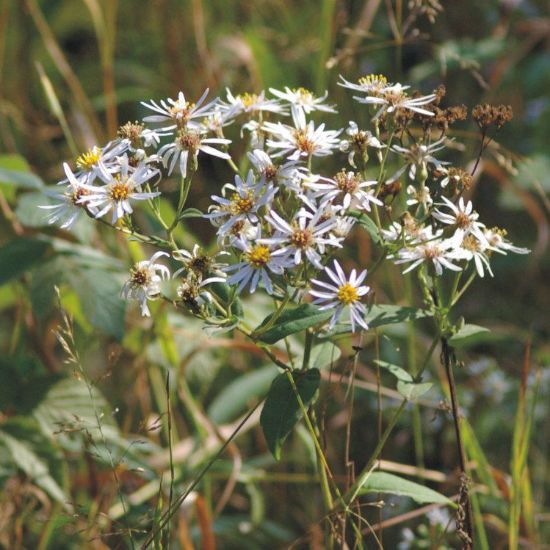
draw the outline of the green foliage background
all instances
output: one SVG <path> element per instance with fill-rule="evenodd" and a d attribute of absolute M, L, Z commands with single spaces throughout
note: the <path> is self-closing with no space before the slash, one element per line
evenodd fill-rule
<path fill-rule="evenodd" d="M 521 408 L 534 419 L 528 465 L 517 484 L 521 502 L 521 537 L 531 545 L 549 540 L 549 375 L 549 240 L 550 141 L 550 19 L 547 2 L 446 2 L 433 24 L 423 15 L 407 28 L 408 3 L 372 1 L 194 0 L 0 0 L 0 546 L 7 548 L 130 548 L 126 531 L 131 526 L 138 542 L 166 503 L 159 496 L 160 479 L 169 479 L 166 377 L 170 372 L 176 488 L 193 478 L 217 448 L 218 437 L 266 393 L 276 372 L 257 349 L 243 341 L 209 337 L 192 318 L 173 315 L 157 303 L 152 326 L 119 298 L 127 268 L 144 253 L 139 245 L 83 219 L 70 233 L 48 226 L 37 205 L 46 203 L 43 190 L 62 178 L 62 162 L 113 137 L 118 124 L 144 116 L 138 101 L 173 96 L 181 89 L 197 98 L 206 86 L 221 96 L 227 86 L 237 93 L 286 86 L 328 91 L 342 110 L 330 123 L 337 128 L 358 117 L 356 106 L 336 83 L 339 73 L 352 80 L 366 73 L 380 73 L 428 92 L 442 82 L 447 88 L 446 104 L 508 103 L 514 107 L 515 119 L 498 134 L 471 194 L 486 224 L 508 227 L 510 240 L 533 251 L 527 258 L 510 255 L 495 259 L 495 279 L 476 280 L 460 311 L 469 322 L 491 328 L 461 347 L 460 398 L 471 427 L 467 452 L 476 465 L 475 483 L 484 487 L 478 496 L 488 549 L 507 541 L 508 517 L 515 494 L 506 483 L 516 467 L 513 442 L 523 431 Z M 313 444 L 301 426 L 288 439 L 282 461 L 275 463 L 258 428 L 257 421 L 214 466 L 191 501 L 185 504 L 172 535 L 174 548 L 209 547 L 214 537 L 220 548 L 308 547 L 316 548 L 321 521 Z M 444 396 L 436 363 L 430 380 L 437 385 L 419 408 L 425 448 L 415 448 L 410 413 L 401 420 L 384 449 L 385 459 L 442 473 L 443 478 L 420 480 L 448 496 L 455 492 L 453 433 L 438 403 Z M 377 402 L 373 364 L 375 337 L 363 341 L 349 453 L 359 472 L 376 444 Z M 329 455 L 339 476 L 345 476 L 345 385 L 321 389 Z M 409 324 L 397 323 L 381 329 L 376 338 L 385 359 L 404 365 L 412 353 L 422 357 L 429 341 L 423 321 L 418 319 L 411 346 Z M 204 211 L 209 205 L 209 194 L 231 178 L 223 166 L 205 161 L 189 203 Z M 381 271 L 373 285 L 388 304 L 402 302 L 398 271 Z M 179 228 L 177 238 L 188 246 L 197 240 L 209 244 L 213 235 L 208 224 L 191 218 Z M 371 255 L 369 238 L 356 238 L 350 246 L 348 262 L 368 268 Z M 368 516 L 373 523 L 416 508 L 409 499 L 389 497 L 390 507 Z M 479 144 L 474 124 L 466 123 L 454 130 L 472 159 Z M 404 527 L 415 529 L 426 520 L 420 515 L 384 532 L 387 548 L 395 547 Z M 257 295 L 247 309 L 253 327 L 269 313 L 267 302 Z M 526 350 L 530 350 L 527 401 L 518 398 Z M 383 373 L 384 411 L 392 409 L 393 378 Z M 349 375 L 350 342 L 342 341 L 340 375 Z M 242 461 L 231 496 L 224 502 L 223 488 Z M 65 350 L 52 331 L 64 329 Z M 60 305 L 73 319 L 71 329 L 62 315 Z M 435 536 L 419 529 L 418 540 Z M 162 208 L 173 210 L 168 193 Z M 539 397 L 531 412 L 535 388 Z M 141 220 L 152 230 L 153 220 Z"/>

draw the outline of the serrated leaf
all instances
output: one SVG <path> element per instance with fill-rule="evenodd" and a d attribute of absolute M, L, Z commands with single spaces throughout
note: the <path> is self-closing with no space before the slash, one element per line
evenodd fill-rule
<path fill-rule="evenodd" d="M 262 328 L 269 322 L 273 315 L 269 315 L 257 328 L 255 332 L 259 332 L 258 340 L 269 344 L 273 344 L 289 335 L 297 333 L 326 321 L 331 317 L 333 312 L 330 310 L 325 310 L 321 311 L 318 307 L 311 304 L 303 304 L 294 308 L 285 310 L 277 320 L 274 325 L 264 332 L 262 332 Z"/>
<path fill-rule="evenodd" d="M 0 285 L 12 279 L 16 278 L 35 265 L 41 262 L 49 247 L 48 243 L 42 240 L 27 238 L 16 238 L 3 245 L 0 249 Z"/>
<path fill-rule="evenodd" d="M 360 489 L 358 494 L 377 493 L 386 493 L 401 496 L 405 496 L 411 498 L 421 504 L 435 503 L 453 505 L 452 501 L 440 493 L 434 490 L 390 473 L 382 472 L 372 472 L 369 476 L 364 484 Z"/>
<path fill-rule="evenodd" d="M 433 384 L 428 382 L 426 383 L 414 383 L 404 382 L 400 380 L 397 383 L 397 391 L 405 398 L 410 401 L 414 401 L 430 390 Z"/>
<path fill-rule="evenodd" d="M 412 383 L 413 379 L 411 375 L 401 367 L 391 363 L 385 361 L 379 360 L 374 360 L 374 363 L 380 367 L 388 371 L 396 377 L 397 379 L 406 383 Z"/>
<path fill-rule="evenodd" d="M 478 338 L 479 335 L 490 332 L 487 328 L 473 324 L 464 324 L 449 340 L 450 345 L 459 347 L 474 343 Z"/>
<path fill-rule="evenodd" d="M 374 243 L 378 243 L 381 241 L 380 236 L 380 232 L 375 222 L 365 213 L 354 210 L 348 212 L 348 214 L 356 220 L 358 224 L 362 227 L 368 232 Z"/>
<path fill-rule="evenodd" d="M 260 418 L 260 422 L 269 448 L 276 460 L 280 459 L 282 445 L 297 423 L 302 417 L 302 410 L 286 373 L 281 373 L 271 384 Z M 305 372 L 291 372 L 298 392 L 305 407 L 312 402 L 320 383 L 320 371 L 316 369 L 311 369 Z"/>

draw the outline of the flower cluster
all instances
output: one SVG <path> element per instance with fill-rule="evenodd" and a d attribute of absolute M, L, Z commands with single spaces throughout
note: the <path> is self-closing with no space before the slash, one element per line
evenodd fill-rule
<path fill-rule="evenodd" d="M 463 193 L 470 189 L 471 174 L 441 158 L 450 141 L 445 132 L 449 125 L 465 117 L 464 107 L 440 109 L 444 89 L 425 95 L 410 92 L 410 86 L 388 82 L 383 75 L 368 75 L 353 83 L 341 77 L 339 84 L 357 94 L 352 97 L 371 114 L 371 127 L 362 129 L 352 120 L 346 128 L 331 129 L 314 117 L 335 114 L 335 106 L 305 89 L 270 89 L 271 98 L 264 93 L 235 95 L 228 89 L 224 99 L 207 100 L 208 90 L 193 104 L 181 91 L 176 99 L 141 102 L 149 112 L 140 123 L 127 123 L 119 129 L 118 136 L 103 148 L 94 147 L 77 159 L 74 170 L 65 164 L 64 192 L 56 195 L 58 202 L 47 206 L 51 221 L 69 229 L 81 211 L 97 219 L 111 213 L 111 225 L 124 227 L 133 234 L 132 216 L 134 203 L 145 200 L 166 232 L 166 239 L 142 239 L 144 243 L 165 245 L 166 249 L 135 265 L 122 295 L 140 303 L 142 314 L 149 315 L 147 302 L 162 295 L 161 281 L 171 278 L 177 279 L 176 302 L 206 320 L 230 315 L 231 297 L 247 290 L 252 293 L 261 287 L 277 300 L 310 300 L 321 309 L 334 310 L 328 329 L 332 329 L 345 311 L 349 311 L 350 330 L 367 329 L 365 298 L 371 288 L 363 285 L 368 271 L 352 271 L 348 277 L 335 258 L 356 223 L 376 232 L 382 258 L 388 258 L 408 272 L 418 268 L 429 271 L 432 276 L 443 276 L 446 270 L 493 275 L 489 259 L 493 253 L 528 253 L 506 241 L 503 229 L 487 228 Z M 216 227 L 218 249 L 207 254 L 197 245 L 190 251 L 179 248 L 172 232 L 181 218 L 199 159 L 207 154 L 222 160 L 235 172 L 230 182 L 219 185 L 203 218 Z M 179 172 L 181 183 L 176 217 L 172 223 L 165 223 L 158 208 L 159 182 Z M 227 127 L 240 125 L 240 137 L 248 143 L 247 155 L 239 162 L 232 159 Z M 171 277 L 168 266 L 155 263 L 163 255 L 179 265 Z M 216 284 L 230 289 L 228 297 L 221 299 Z M 443 116 L 444 125 L 426 122 Z"/>

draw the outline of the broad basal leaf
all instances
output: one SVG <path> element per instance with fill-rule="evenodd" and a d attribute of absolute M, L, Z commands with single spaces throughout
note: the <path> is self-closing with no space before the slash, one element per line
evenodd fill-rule
<path fill-rule="evenodd" d="M 276 460 L 280 459 L 282 445 L 297 423 L 301 418 L 303 413 L 294 390 L 286 373 L 282 373 L 275 378 L 268 393 L 261 415 L 260 422 L 269 448 Z M 305 372 L 292 372 L 293 379 L 304 406 L 306 407 L 312 402 L 320 383 L 320 371 L 316 369 L 311 369 Z"/>

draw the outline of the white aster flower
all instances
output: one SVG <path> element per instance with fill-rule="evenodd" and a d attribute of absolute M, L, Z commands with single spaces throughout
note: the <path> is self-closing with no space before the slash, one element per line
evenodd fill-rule
<path fill-rule="evenodd" d="M 494 276 L 490 266 L 489 260 L 485 252 L 486 248 L 475 236 L 470 234 L 465 236 L 460 244 L 460 246 L 455 249 L 455 258 L 465 260 L 468 262 L 474 260 L 475 267 L 478 274 L 483 279 L 485 272 L 485 268 L 491 276 Z"/>
<path fill-rule="evenodd" d="M 228 233 L 237 224 L 247 221 L 254 225 L 259 222 L 258 211 L 263 207 L 269 208 L 277 189 L 271 183 L 266 185 L 265 178 L 261 178 L 259 182 L 255 184 L 254 173 L 250 169 L 245 182 L 239 175 L 235 175 L 235 185 L 228 184 L 223 187 L 221 197 L 215 195 L 211 197 L 217 204 L 210 207 L 209 212 L 204 217 L 211 220 L 216 225 L 221 224 L 218 231 L 218 235 L 222 236 Z M 229 197 L 224 196 L 229 191 Z"/>
<path fill-rule="evenodd" d="M 342 152 L 348 152 L 348 161 L 351 166 L 356 167 L 354 160 L 355 155 L 358 150 L 362 155 L 366 155 L 368 147 L 372 147 L 379 150 L 385 147 L 370 131 L 360 130 L 354 121 L 350 121 L 346 132 L 348 138 L 341 141 L 339 147 Z"/>
<path fill-rule="evenodd" d="M 353 269 L 348 280 L 339 263 L 335 259 L 333 265 L 333 270 L 327 266 L 324 270 L 333 283 L 329 283 L 312 278 L 312 283 L 321 288 L 310 290 L 310 294 L 315 298 L 313 304 L 320 306 L 319 310 L 335 309 L 329 324 L 329 330 L 333 328 L 336 323 L 341 316 L 345 308 L 349 307 L 349 315 L 352 332 L 355 332 L 356 324 L 368 331 L 368 326 L 365 320 L 366 308 L 360 301 L 370 290 L 369 286 L 361 285 L 367 275 L 367 270 L 363 270 L 358 276 L 355 269 Z"/>
<path fill-rule="evenodd" d="M 188 275 L 192 275 L 197 281 L 218 282 L 224 282 L 226 278 L 226 274 L 221 270 L 227 264 L 217 262 L 216 257 L 222 255 L 229 255 L 224 251 L 211 255 L 204 253 L 199 245 L 195 244 L 192 251 L 184 249 L 175 250 L 172 254 L 173 258 L 183 264 L 183 267 L 174 272 L 174 277 L 185 271 Z M 206 275 L 212 275 L 209 277 Z"/>
<path fill-rule="evenodd" d="M 228 88 L 226 88 L 227 102 L 222 102 L 222 105 L 227 109 L 231 109 L 238 114 L 244 113 L 267 112 L 271 112 L 281 114 L 286 114 L 286 109 L 276 100 L 265 98 L 265 92 L 261 91 L 259 94 L 247 93 L 234 96 Z"/>
<path fill-rule="evenodd" d="M 273 210 L 265 218 L 275 230 L 274 237 L 259 239 L 259 243 L 279 246 L 281 254 L 289 254 L 294 259 L 294 264 L 299 265 L 306 259 L 317 269 L 322 269 L 321 258 L 326 246 L 341 247 L 342 238 L 337 238 L 329 234 L 334 225 L 334 219 L 321 219 L 322 211 L 318 210 L 311 216 L 306 215 L 303 209 L 298 214 L 297 219 L 290 223 L 286 221 Z"/>
<path fill-rule="evenodd" d="M 326 125 L 322 124 L 316 129 L 313 121 L 306 122 L 304 111 L 293 107 L 292 114 L 294 126 L 285 125 L 280 122 L 276 123 L 266 122 L 262 127 L 272 136 L 267 141 L 267 145 L 274 151 L 272 156 L 288 156 L 288 160 L 298 160 L 302 157 L 320 157 L 330 155 L 339 145 L 338 137 L 342 130 L 324 130 Z"/>
<path fill-rule="evenodd" d="M 410 198 L 405 201 L 408 206 L 413 206 L 417 204 L 421 204 L 426 209 L 433 204 L 433 200 L 430 194 L 429 190 L 427 186 L 422 186 L 418 189 L 413 185 L 409 185 L 406 190 L 407 194 Z"/>
<path fill-rule="evenodd" d="M 303 110 L 307 115 L 314 111 L 319 111 L 333 113 L 337 112 L 334 105 L 323 104 L 328 96 L 328 92 L 326 90 L 322 97 L 315 97 L 312 92 L 304 88 L 291 89 L 285 86 L 284 92 L 273 88 L 268 89 L 271 93 L 280 99 L 289 103 L 290 105 Z"/>
<path fill-rule="evenodd" d="M 443 206 L 450 208 L 450 213 L 441 212 L 439 209 L 435 209 L 431 216 L 444 224 L 454 226 L 465 235 L 471 234 L 475 235 L 482 244 L 487 245 L 487 241 L 484 234 L 483 230 L 485 226 L 481 222 L 477 221 L 479 216 L 477 212 L 473 210 L 473 206 L 471 201 L 465 202 L 463 197 L 461 197 L 457 206 L 445 197 L 441 197 L 444 202 Z"/>
<path fill-rule="evenodd" d="M 223 268 L 228 273 L 232 273 L 227 280 L 227 284 L 232 285 L 238 285 L 237 292 L 240 293 L 246 286 L 250 285 L 250 292 L 253 293 L 257 288 L 261 284 L 270 295 L 274 292 L 273 287 L 270 277 L 270 272 L 279 275 L 283 275 L 284 269 L 293 265 L 288 256 L 282 255 L 280 251 L 274 251 L 270 245 L 238 239 L 233 242 L 233 246 L 242 251 L 241 261 L 236 264 Z"/>
<path fill-rule="evenodd" d="M 141 186 L 154 177 L 158 175 L 158 170 L 152 169 L 145 163 L 139 164 L 137 168 L 131 168 L 128 162 L 128 156 L 119 157 L 118 173 L 112 173 L 100 164 L 99 176 L 106 185 L 98 186 L 83 185 L 89 193 L 82 196 L 80 201 L 85 203 L 88 208 L 96 210 L 95 217 L 100 218 L 112 209 L 112 224 L 125 215 L 134 212 L 130 201 L 139 200 L 146 200 L 158 196 L 161 192 L 141 192 Z"/>
<path fill-rule="evenodd" d="M 444 137 L 429 145 L 419 144 L 414 144 L 408 148 L 395 145 L 391 147 L 392 151 L 402 156 L 406 161 L 406 165 L 402 168 L 390 179 L 395 180 L 409 167 L 408 175 L 411 180 L 415 179 L 418 169 L 422 172 L 427 171 L 427 167 L 431 164 L 434 168 L 439 169 L 447 163 L 436 159 L 432 154 L 445 148 L 444 144 L 447 138 Z"/>
<path fill-rule="evenodd" d="M 347 210 L 351 208 L 356 208 L 367 211 L 371 211 L 371 204 L 382 205 L 382 202 L 375 196 L 373 187 L 377 185 L 377 181 L 364 181 L 356 172 L 342 170 L 332 179 L 321 177 L 318 182 L 309 183 L 308 187 L 314 191 L 314 197 L 335 204 L 341 205 L 343 210 Z"/>
<path fill-rule="evenodd" d="M 530 249 L 515 246 L 505 238 L 506 234 L 505 230 L 497 228 L 490 229 L 484 229 L 483 233 L 489 249 L 502 254 L 507 254 L 508 251 L 519 254 L 526 254 L 530 253 Z"/>
<path fill-rule="evenodd" d="M 380 74 L 371 74 L 359 78 L 357 83 L 354 83 L 345 79 L 341 74 L 340 77 L 340 81 L 338 85 L 351 90 L 371 94 L 380 93 L 381 91 L 389 86 L 393 86 L 393 84 L 389 84 L 386 77 Z"/>
<path fill-rule="evenodd" d="M 193 170 L 196 169 L 199 151 L 223 159 L 230 159 L 230 155 L 213 147 L 229 145 L 231 140 L 223 138 L 204 138 L 198 130 L 188 128 L 178 131 L 174 141 L 160 148 L 158 154 L 162 158 L 164 166 L 168 168 L 168 174 L 172 173 L 177 164 L 182 175 L 186 177 L 189 165 Z"/>
<path fill-rule="evenodd" d="M 164 132 L 176 129 L 184 129 L 188 127 L 198 127 L 197 119 L 201 119 L 210 115 L 213 111 L 215 106 L 219 103 L 218 98 L 203 105 L 209 91 L 207 88 L 196 103 L 192 103 L 186 100 L 184 93 L 180 91 L 177 99 L 169 98 L 158 103 L 153 100 L 146 102 L 141 102 L 142 105 L 156 113 L 142 118 L 146 122 L 168 123 L 160 127 Z"/>
<path fill-rule="evenodd" d="M 391 113 L 399 109 L 409 110 L 421 114 L 428 116 L 433 116 L 434 112 L 421 108 L 430 103 L 436 98 L 435 94 L 417 97 L 410 97 L 405 90 L 410 87 L 398 83 L 382 88 L 373 92 L 366 92 L 372 94 L 365 97 L 360 97 L 354 96 L 354 99 L 360 103 L 372 105 L 381 105 L 374 118 L 378 118 L 383 112 Z"/>
<path fill-rule="evenodd" d="M 444 267 L 453 271 L 462 271 L 462 268 L 452 263 L 452 260 L 460 259 L 460 254 L 456 252 L 457 246 L 463 236 L 457 233 L 453 238 L 445 239 L 441 239 L 442 231 L 440 230 L 434 233 L 432 227 L 427 225 L 420 238 L 426 239 L 416 243 L 411 243 L 397 252 L 398 259 L 394 260 L 395 264 L 411 263 L 411 265 L 404 270 L 403 274 L 408 273 L 425 262 L 431 262 L 437 275 L 441 277 Z"/>
<path fill-rule="evenodd" d="M 281 185 L 292 187 L 305 169 L 296 161 L 288 161 L 281 165 L 274 163 L 270 156 L 262 150 L 255 149 L 251 152 L 247 153 L 248 157 L 259 175 L 264 177 L 266 182 Z"/>
<path fill-rule="evenodd" d="M 87 175 L 88 179 L 87 183 L 92 183 L 96 176 L 100 175 L 100 171 L 104 169 L 108 171 L 117 171 L 118 157 L 128 150 L 128 141 L 113 140 L 102 148 L 94 146 L 87 151 L 81 154 L 76 160 L 77 171 L 75 172 L 77 177 Z M 68 180 L 62 180 L 59 184 L 65 184 Z"/>
<path fill-rule="evenodd" d="M 138 301 L 140 304 L 142 316 L 150 316 L 150 312 L 147 303 L 148 300 L 154 300 L 159 298 L 161 293 L 160 285 L 162 281 L 168 279 L 170 275 L 169 269 L 162 264 L 155 263 L 158 258 L 162 256 L 168 256 L 167 253 L 159 251 L 154 254 L 150 259 L 136 263 L 130 272 L 130 279 L 123 285 L 122 294 L 125 299 Z"/>
<path fill-rule="evenodd" d="M 62 194 L 57 193 L 52 196 L 60 202 L 54 204 L 38 206 L 39 208 L 50 211 L 48 218 L 48 224 L 54 224 L 61 221 L 61 229 L 69 229 L 75 222 L 83 210 L 88 211 L 93 215 L 96 211 L 92 208 L 89 208 L 82 199 L 91 193 L 85 184 L 86 176 L 76 177 L 66 162 L 63 166 L 68 181 L 65 192 Z"/>

